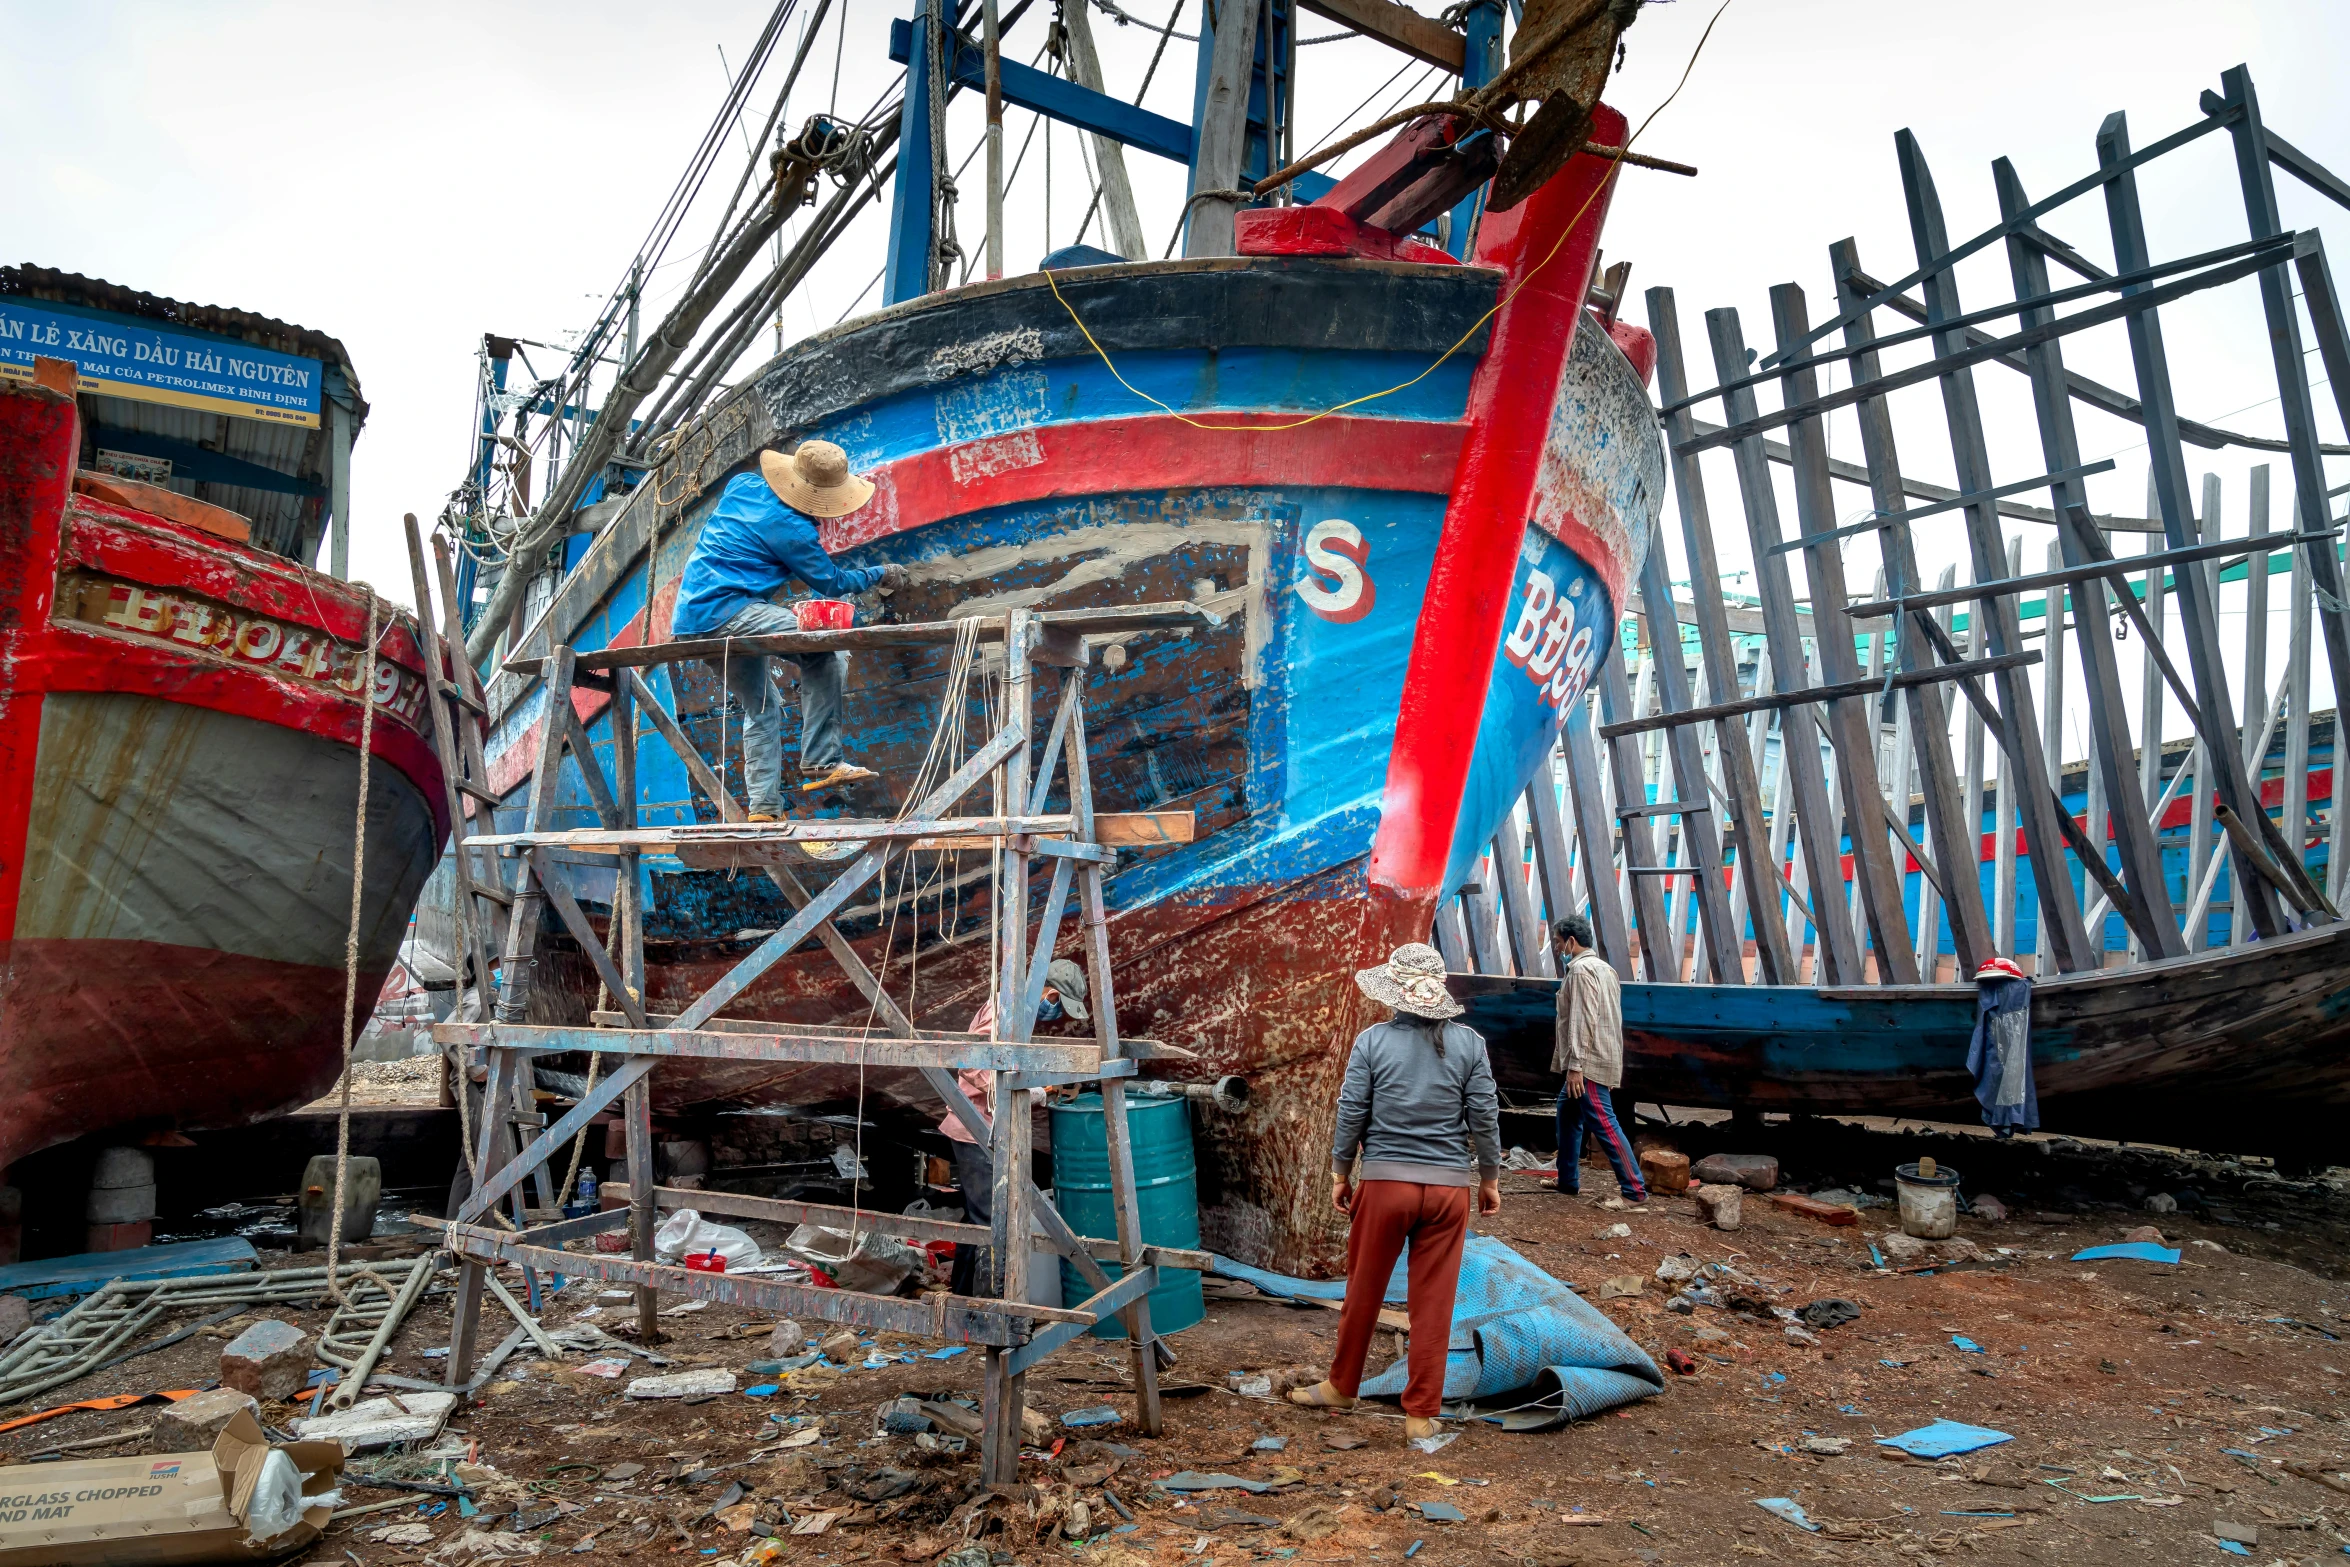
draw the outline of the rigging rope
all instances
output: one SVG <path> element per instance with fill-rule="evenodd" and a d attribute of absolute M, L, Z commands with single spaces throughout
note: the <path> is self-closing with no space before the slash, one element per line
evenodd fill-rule
<path fill-rule="evenodd" d="M 342 1011 L 341 1069 L 334 1189 L 326 1258 L 325 1288 L 338 1305 L 347 1303 L 336 1271 L 344 1220 L 348 1172 L 351 1099 L 351 1070 L 355 1039 L 354 1015 L 357 997 L 360 928 L 363 915 L 364 873 L 371 751 L 376 705 L 375 680 L 380 603 L 371 585 L 359 584 L 367 605 L 366 634 L 360 673 L 362 707 L 359 745 L 350 908 L 345 947 L 345 987 Z"/>
<path fill-rule="evenodd" d="M 1188 415 L 1132 384 L 1059 289 L 1055 272 L 1049 269 L 1043 272 L 1053 296 L 1118 383 L 1132 394 L 1189 427 L 1205 431 L 1280 432 L 1302 428 L 1352 408 L 1386 398 L 1416 386 L 1448 361 L 1551 264 L 1608 183 L 1600 182 L 1561 230 L 1546 254 L 1426 368 L 1403 382 L 1322 408 L 1299 419 L 1279 424 L 1216 424 Z M 1720 19 L 1733 0 L 1723 0 L 1696 45 L 1675 88 L 1612 153 L 1608 161 L 1620 165 L 1657 117 L 1678 98 Z M 1200 192 L 1192 200 L 1211 195 L 1230 195 L 1235 193 Z"/>

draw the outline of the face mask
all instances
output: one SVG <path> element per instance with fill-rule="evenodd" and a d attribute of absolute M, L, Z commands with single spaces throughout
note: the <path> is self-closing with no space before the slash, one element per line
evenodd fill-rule
<path fill-rule="evenodd" d="M 1057 999 L 1047 999 L 1042 1004 L 1038 1016 L 1040 1022 L 1060 1020 L 1065 1014 L 1062 1003 Z"/>

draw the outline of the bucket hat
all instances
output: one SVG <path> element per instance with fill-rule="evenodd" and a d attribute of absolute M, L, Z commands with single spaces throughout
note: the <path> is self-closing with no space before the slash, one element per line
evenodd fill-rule
<path fill-rule="evenodd" d="M 760 471 L 771 488 L 787 505 L 809 516 L 829 519 L 847 515 L 863 507 L 872 497 L 875 486 L 868 480 L 851 472 L 845 450 L 832 442 L 813 440 L 804 442 L 789 456 L 773 449 L 761 451 Z"/>
<path fill-rule="evenodd" d="M 1047 968 L 1047 984 L 1058 991 L 1065 1014 L 1079 1024 L 1089 1021 L 1087 1006 L 1087 983 L 1084 969 L 1071 959 L 1054 959 Z"/>
<path fill-rule="evenodd" d="M 1425 943 L 1412 943 L 1396 948 L 1386 964 L 1356 972 L 1356 982 L 1366 995 L 1392 1008 L 1427 1018 L 1450 1018 L 1461 1014 L 1465 1008 L 1451 995 L 1445 983 L 1446 965 L 1441 953 Z"/>

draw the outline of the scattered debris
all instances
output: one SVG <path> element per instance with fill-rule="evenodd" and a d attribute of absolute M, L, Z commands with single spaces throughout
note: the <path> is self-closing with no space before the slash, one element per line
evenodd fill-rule
<path fill-rule="evenodd" d="M 1707 1184 L 1694 1187 L 1691 1192 L 1705 1221 L 1721 1231 L 1734 1231 L 1740 1227 L 1742 1211 L 1742 1189 L 1736 1185 L 1722 1184 Z"/>
<path fill-rule="evenodd" d="M 1757 1498 L 1755 1504 L 1785 1521 L 1807 1532 L 1819 1533 L 1822 1526 L 1809 1519 L 1801 1505 L 1790 1498 Z"/>
<path fill-rule="evenodd" d="M 1959 1455 L 2012 1441 L 2012 1434 L 1941 1418 L 1929 1425 L 1877 1440 L 1879 1446 L 1896 1449 L 1912 1457 L 1930 1459 Z"/>
<path fill-rule="evenodd" d="M 336 1413 L 292 1421 L 293 1434 L 308 1441 L 338 1441 L 346 1454 L 389 1445 L 427 1440 L 437 1434 L 459 1400 L 453 1392 L 417 1392 L 366 1399 Z"/>
<path fill-rule="evenodd" d="M 1698 1160 L 1690 1169 L 1691 1178 L 1699 1183 L 1732 1185 L 1759 1192 L 1769 1192 L 1777 1186 L 1780 1162 L 1774 1157 L 1761 1155 L 1716 1153 Z"/>
<path fill-rule="evenodd" d="M 1624 1274 L 1609 1277 L 1602 1281 L 1598 1291 L 1598 1298 L 1603 1300 L 1641 1295 L 1645 1281 L 1640 1274 Z"/>
<path fill-rule="evenodd" d="M 736 1373 L 726 1368 L 712 1368 L 636 1378 L 625 1388 L 625 1396 L 633 1400 L 679 1399 L 720 1395 L 736 1391 Z"/>
<path fill-rule="evenodd" d="M 1849 1205 L 1825 1202 L 1796 1193 L 1772 1193 L 1771 1200 L 1775 1206 L 1816 1222 L 1836 1227 L 1856 1227 L 1860 1216 L 1857 1208 Z"/>
<path fill-rule="evenodd" d="M 2073 1261 L 2134 1260 L 2167 1265 L 2176 1265 L 2183 1255 L 2180 1249 L 2149 1242 L 2137 1241 L 2118 1244 L 2090 1247 L 2072 1254 Z"/>
<path fill-rule="evenodd" d="M 1697 1277 L 1700 1265 L 1696 1259 L 1686 1253 L 1678 1253 L 1661 1260 L 1653 1275 L 1659 1283 L 1672 1284 L 1684 1283 Z"/>
<path fill-rule="evenodd" d="M 1857 1303 L 1843 1297 L 1825 1297 L 1808 1303 L 1797 1310 L 1797 1315 L 1805 1325 L 1815 1329 L 1827 1329 L 1858 1320 L 1862 1311 Z"/>

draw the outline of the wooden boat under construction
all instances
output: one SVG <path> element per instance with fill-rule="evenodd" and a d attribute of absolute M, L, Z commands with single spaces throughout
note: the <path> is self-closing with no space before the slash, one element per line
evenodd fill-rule
<path fill-rule="evenodd" d="M 2043 1130 L 2080 1136 L 2262 1154 L 2297 1163 L 2337 1163 L 2350 1099 L 2350 924 L 2337 923 L 2220 952 L 2049 977 L 2033 987 L 2032 1052 Z M 1688 984 L 1629 986 L 1624 993 L 1627 1097 L 1656 1104 L 1973 1122 L 1979 1117 L 1965 1063 L 1977 1005 L 1972 984 L 1799 988 Z M 1498 1082 L 1507 1093 L 1534 1098 L 1556 1091 L 1550 1067 L 1558 980 L 1462 975 L 1451 983 L 1488 1041 Z"/>
<path fill-rule="evenodd" d="M 1992 166 L 2000 222 L 1954 244 L 1922 146 L 1905 130 L 1894 138 L 1914 253 L 1866 271 L 1852 240 L 1830 245 L 1831 302 L 1815 309 L 1795 282 L 1771 289 L 1770 352 L 1750 351 L 1737 309 L 1706 311 L 1704 341 L 1685 344 L 1671 291 L 1648 294 L 1682 541 L 1698 591 L 1682 604 L 1655 572 L 1641 579 L 1646 634 L 1601 672 L 1590 728 L 1569 723 L 1562 762 L 1576 840 L 1504 832 L 1467 899 L 1438 910 L 1474 1020 L 1489 1032 L 1501 1080 L 1522 1095 L 1548 1095 L 1555 983 L 1530 908 L 1586 909 L 1624 986 L 1628 1093 L 1670 1105 L 1978 1120 L 1966 1063 L 1981 965 L 2008 958 L 2032 975 L 2032 1051 L 2042 1126 L 2051 1131 L 2330 1163 L 2350 1099 L 2350 790 L 2317 674 L 2350 692 L 2342 520 L 2329 514 L 2326 461 L 2350 450 L 2321 439 L 2317 394 L 2350 421 L 2350 330 L 2321 246 L 2278 219 L 2280 175 L 2338 194 L 2342 182 L 2265 132 L 2248 71 L 2237 66 L 2200 98 L 2201 119 L 2137 151 L 2119 113 L 2097 133 L 2097 173 L 2035 198 L 2005 159 Z M 2161 337 L 2215 288 L 2256 286 L 2266 327 L 2244 350 L 2276 375 L 2275 434 L 2192 423 L 2179 412 Z M 2170 262 L 2149 252 L 2137 181 L 2204 137 L 2233 141 L 2244 210 L 2203 224 L 2216 249 Z M 2029 375 L 2044 472 L 1995 470 L 1974 381 L 2012 370 Z M 1719 591 L 1709 487 L 1728 471 L 1756 573 L 1738 645 Z M 1919 483 L 1893 442 L 1893 404 L 1938 397 L 1958 486 Z M 2136 473 L 2092 504 L 2089 481 L 2116 466 L 2081 453 L 2125 444 L 2100 418 L 2143 442 L 2146 516 L 2130 515 Z M 2236 492 L 2217 474 L 2191 482 L 2181 442 L 2278 453 Z M 2063 349 L 2098 331 L 2129 355 L 2128 393 L 2067 370 Z M 1956 261 L 1987 249 L 2005 252 L 2013 299 L 1959 302 Z M 1864 463 L 1829 458 L 1829 417 L 1856 420 Z M 2110 261 L 2092 262 L 2059 236 L 2109 233 Z M 2088 282 L 2052 285 L 2052 260 Z"/>

